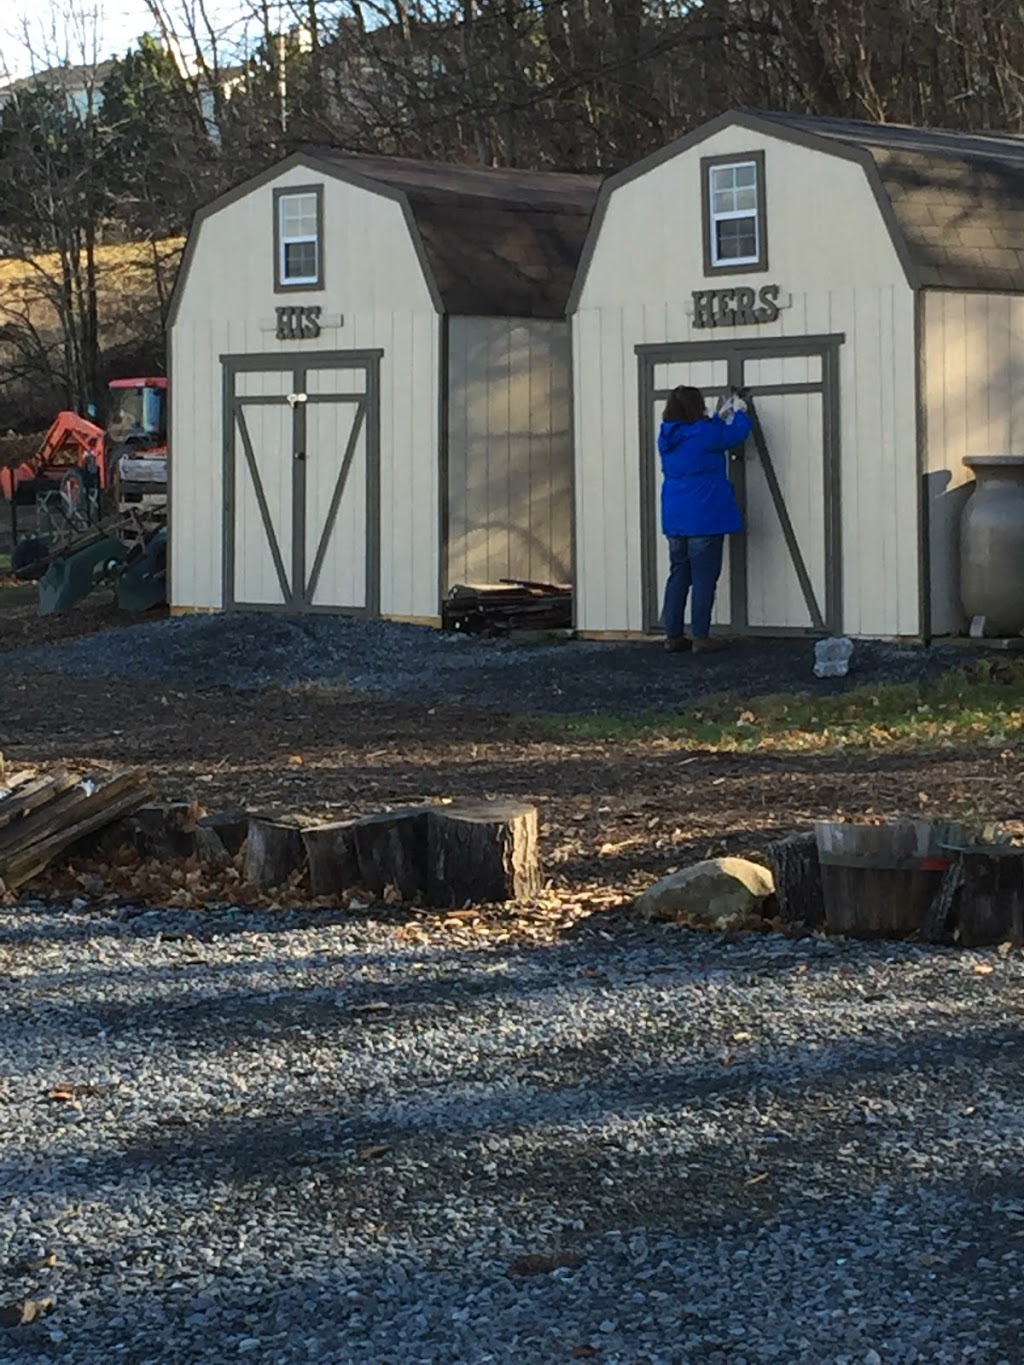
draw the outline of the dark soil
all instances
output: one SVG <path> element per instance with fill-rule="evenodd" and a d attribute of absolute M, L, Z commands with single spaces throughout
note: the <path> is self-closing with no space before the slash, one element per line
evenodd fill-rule
<path fill-rule="evenodd" d="M 170 683 L 28 671 L 11 651 L 0 651 L 0 747 L 13 763 L 68 761 L 76 764 L 145 765 L 166 798 L 195 797 L 211 810 L 244 803 L 356 814 L 426 798 L 504 796 L 533 800 L 541 807 L 545 864 L 560 885 L 614 887 L 626 895 L 684 861 L 722 852 L 760 852 L 772 839 L 827 816 L 973 807 L 1015 821 L 1024 814 L 1024 759 L 1018 746 L 919 753 L 735 754 L 685 751 L 666 741 L 617 743 L 550 739 L 535 722 L 502 712 L 318 687 L 228 689 L 209 677 L 203 690 Z M 611 647 L 581 665 L 580 687 L 589 687 L 600 668 L 611 673 L 622 659 L 636 657 L 638 670 L 680 686 L 698 668 L 739 670 L 743 658 L 755 669 L 793 654 L 752 643 L 730 657 L 703 661 L 664 655 L 651 646 Z M 99 628 L 110 621 L 99 609 L 93 617 L 54 618 Z M 572 660 L 572 645 L 558 651 L 558 657 Z M 803 682 L 809 669 L 789 675 Z"/>

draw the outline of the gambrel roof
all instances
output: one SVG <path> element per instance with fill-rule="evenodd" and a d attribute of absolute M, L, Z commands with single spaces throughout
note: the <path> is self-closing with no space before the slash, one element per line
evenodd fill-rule
<path fill-rule="evenodd" d="M 1024 292 L 1024 139 L 1006 133 L 966 133 L 760 111 L 736 111 L 715 119 L 609 179 L 602 187 L 569 305 L 570 312 L 576 305 L 608 199 L 615 189 L 700 144 L 723 129 L 734 126 L 858 162 L 864 169 L 912 287 L 999 292 Z"/>

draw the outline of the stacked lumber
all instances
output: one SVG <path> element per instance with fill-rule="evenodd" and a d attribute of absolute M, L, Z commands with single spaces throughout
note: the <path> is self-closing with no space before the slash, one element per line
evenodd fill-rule
<path fill-rule="evenodd" d="M 153 794 L 146 775 L 132 770 L 84 775 L 62 768 L 40 776 L 29 770 L 14 773 L 0 780 L 0 891 L 13 891 L 23 886 L 44 870 L 52 860 L 86 837 L 145 805 Z"/>
<path fill-rule="evenodd" d="M 473 585 L 457 585 L 452 588 L 442 606 L 442 625 L 444 629 L 479 635 L 505 635 L 514 630 L 556 630 L 572 628 L 572 591 L 569 585 L 544 583 L 525 580 L 502 580 L 497 584 Z"/>

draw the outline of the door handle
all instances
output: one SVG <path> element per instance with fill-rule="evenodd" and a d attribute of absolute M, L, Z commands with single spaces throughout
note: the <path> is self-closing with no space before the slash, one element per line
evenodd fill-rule
<path fill-rule="evenodd" d="M 294 455 L 295 460 L 300 462 L 304 462 L 306 457 L 304 451 L 296 451 Z"/>

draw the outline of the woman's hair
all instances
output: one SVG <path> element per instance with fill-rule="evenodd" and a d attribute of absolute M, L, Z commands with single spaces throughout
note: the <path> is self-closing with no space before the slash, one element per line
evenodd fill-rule
<path fill-rule="evenodd" d="M 707 416 L 704 397 L 700 390 L 686 386 L 678 386 L 672 390 L 667 399 L 662 418 L 663 422 L 682 422 L 688 424 L 696 423 Z"/>

